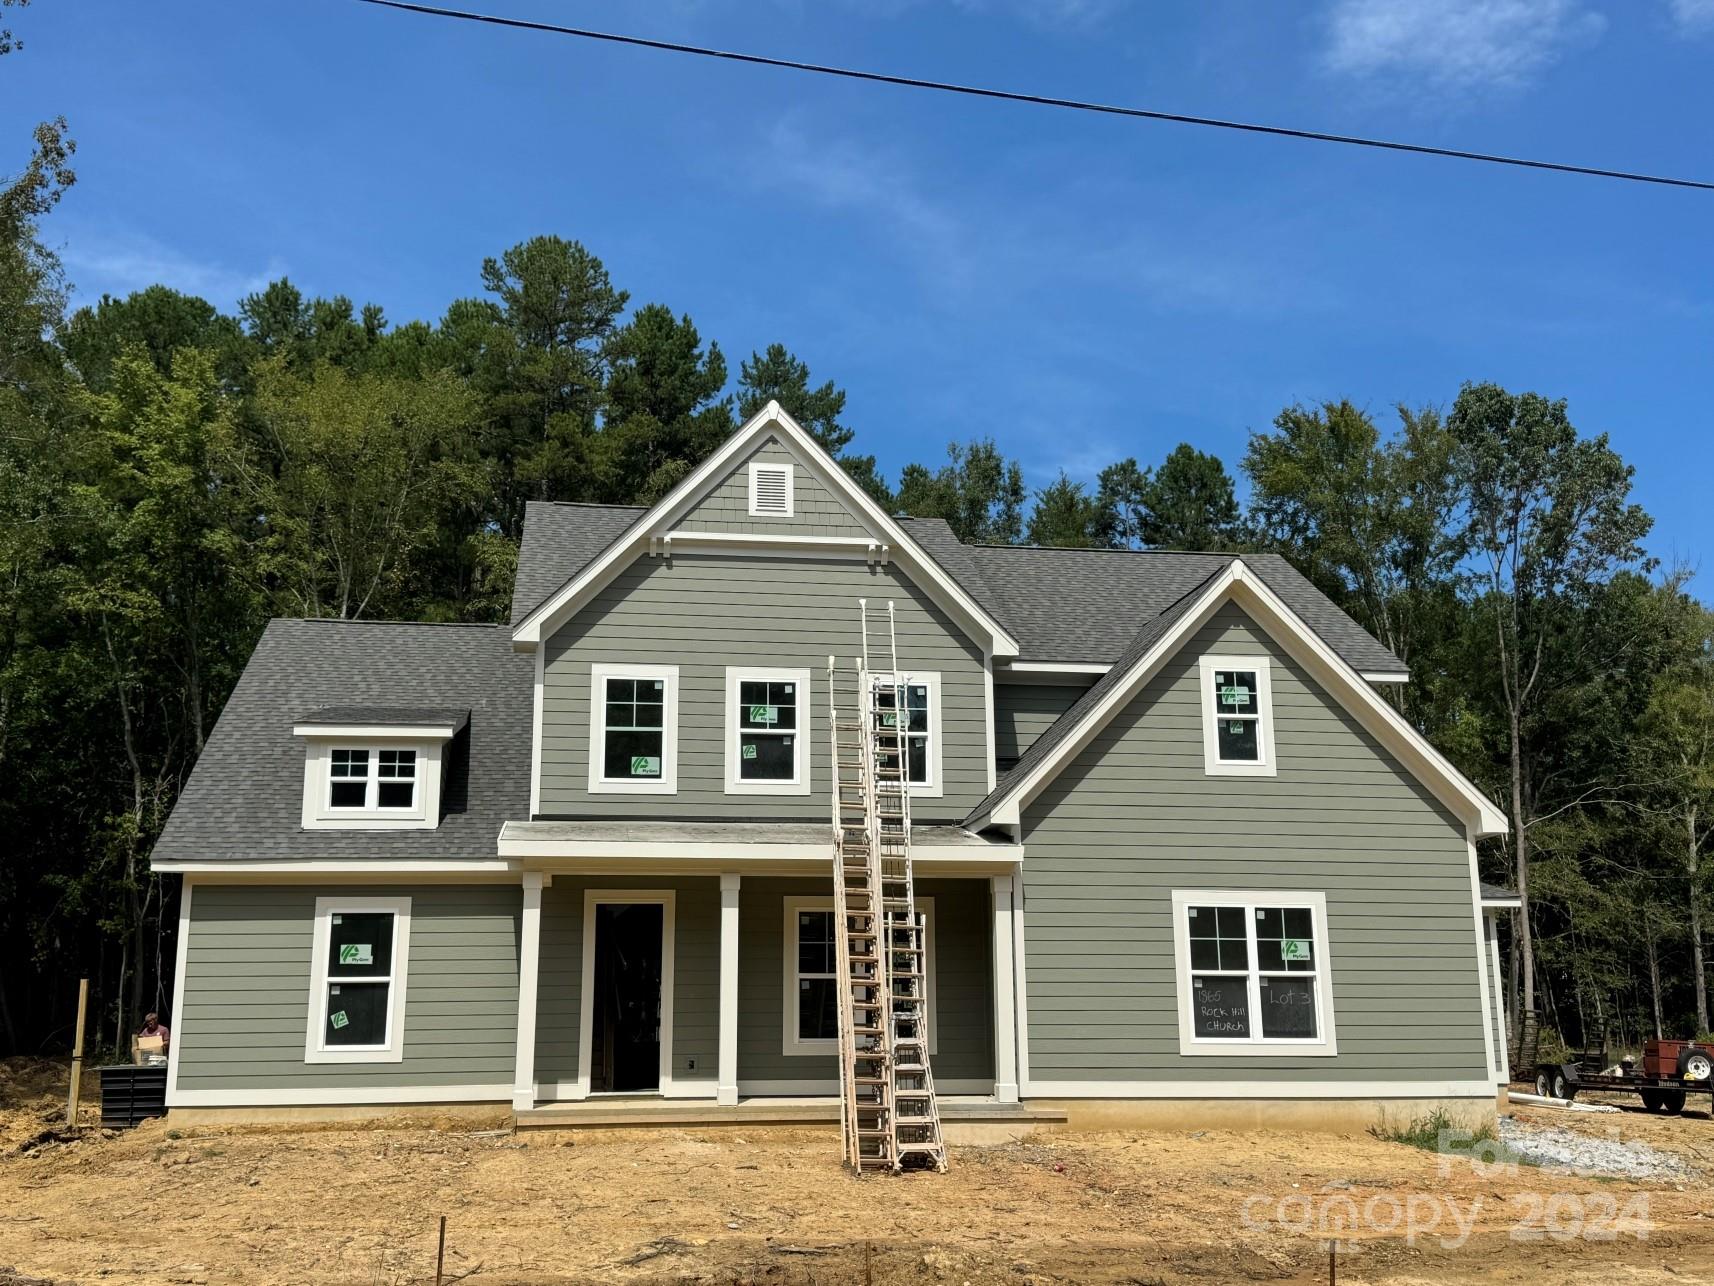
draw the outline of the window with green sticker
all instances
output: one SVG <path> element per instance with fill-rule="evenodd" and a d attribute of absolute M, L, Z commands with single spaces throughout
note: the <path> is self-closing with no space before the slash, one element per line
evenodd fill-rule
<path fill-rule="evenodd" d="M 608 677 L 605 681 L 605 707 L 603 776 L 611 780 L 659 779 L 663 776 L 665 738 L 666 680 L 661 678 Z"/>
<path fill-rule="evenodd" d="M 403 982 L 407 946 L 410 898 L 405 897 L 317 898 L 310 1034 L 306 1061 L 396 1061 L 402 1056 Z"/>
<path fill-rule="evenodd" d="M 1313 1054 L 1336 1053 L 1330 1029 L 1332 1018 L 1326 954 L 1326 899 L 1320 893 L 1173 893 L 1179 977 L 1181 1053 L 1212 1052 L 1206 1045 L 1241 1053 L 1262 1052 L 1256 1047 L 1288 1043 Z"/>
<path fill-rule="evenodd" d="M 800 738 L 798 724 L 800 685 L 798 681 L 761 678 L 744 678 L 739 680 L 736 712 L 739 746 L 739 780 L 792 782 L 797 780 Z"/>

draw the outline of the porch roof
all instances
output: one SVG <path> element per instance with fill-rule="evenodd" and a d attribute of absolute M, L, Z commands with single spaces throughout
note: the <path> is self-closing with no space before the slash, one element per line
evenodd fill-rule
<path fill-rule="evenodd" d="M 832 852 L 830 825 L 823 823 L 789 823 L 599 819 L 570 821 L 507 821 L 501 829 L 498 855 L 503 858 L 659 858 L 668 860 L 742 858 L 830 860 Z M 1015 862 L 1023 857 L 1023 845 L 1011 841 L 990 839 L 951 825 L 913 826 L 912 843 L 919 859 Z"/>

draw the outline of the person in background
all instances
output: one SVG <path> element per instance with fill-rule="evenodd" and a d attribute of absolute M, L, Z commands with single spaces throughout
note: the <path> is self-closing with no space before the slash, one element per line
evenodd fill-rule
<path fill-rule="evenodd" d="M 160 1022 L 158 1013 L 151 1012 L 145 1015 L 145 1021 L 138 1035 L 142 1038 L 158 1038 L 162 1043 L 162 1052 L 166 1053 L 170 1045 L 170 1032 L 167 1026 Z"/>

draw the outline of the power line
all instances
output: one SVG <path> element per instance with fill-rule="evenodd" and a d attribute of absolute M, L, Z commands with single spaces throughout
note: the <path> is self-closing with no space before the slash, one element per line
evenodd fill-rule
<path fill-rule="evenodd" d="M 1319 142 L 1330 143 L 1672 187 L 1714 191 L 1714 182 L 1601 168 L 1387 140 L 1093 102 L 945 82 L 807 62 L 440 7 L 401 0 L 359 0 L 366 3 L 390 9 L 509 28 L 552 33 L 608 43 L 862 81 L 1025 104 Z"/>

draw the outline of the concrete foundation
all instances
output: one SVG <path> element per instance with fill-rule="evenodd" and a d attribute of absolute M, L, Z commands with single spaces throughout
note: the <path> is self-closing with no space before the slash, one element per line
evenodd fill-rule
<path fill-rule="evenodd" d="M 1213 1129 L 1244 1131 L 1299 1131 L 1360 1134 L 1375 1128 L 1401 1127 L 1443 1111 L 1455 1127 L 1473 1129 L 1495 1126 L 1496 1102 L 1495 1098 L 1458 1098 L 1404 1099 L 1086 1099 L 1030 1100 L 1030 1106 L 1062 1110 L 1067 1118 L 1061 1129 L 1096 1131 L 1118 1129 L 1172 1130 Z"/>
<path fill-rule="evenodd" d="M 173 1107 L 166 1118 L 171 1127 L 204 1125 L 310 1127 L 318 1125 L 339 1126 L 364 1123 L 467 1130 L 505 1127 L 513 1123 L 510 1106 L 496 1103 L 451 1103 L 447 1104 L 232 1107 Z"/>

